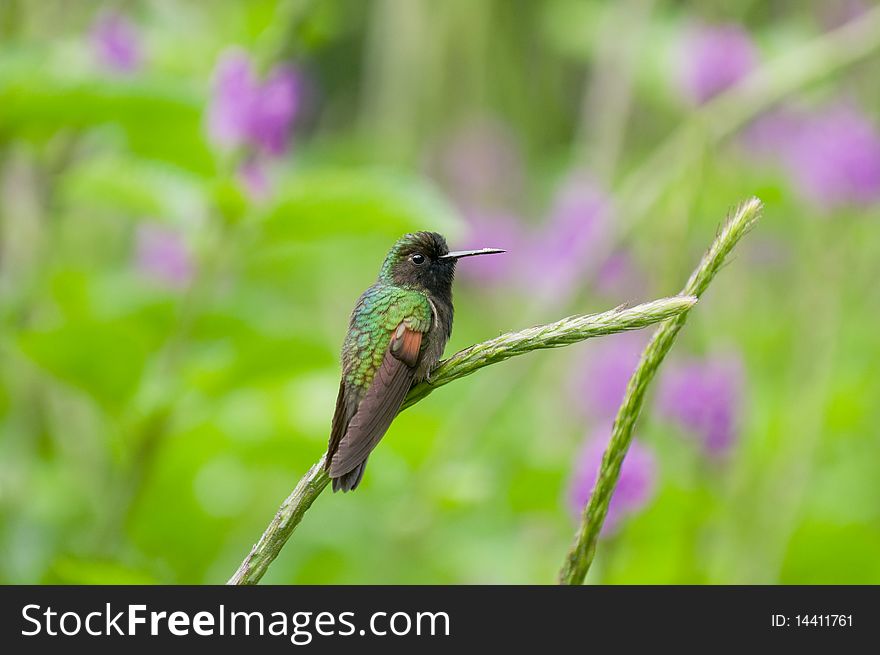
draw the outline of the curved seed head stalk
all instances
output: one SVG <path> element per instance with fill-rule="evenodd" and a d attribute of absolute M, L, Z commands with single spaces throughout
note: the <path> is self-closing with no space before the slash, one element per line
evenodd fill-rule
<path fill-rule="evenodd" d="M 620 308 L 597 314 L 572 316 L 553 323 L 506 334 L 468 348 L 439 363 L 432 372 L 431 381 L 417 384 L 410 390 L 402 409 L 417 403 L 439 387 L 471 374 L 484 367 L 535 350 L 561 347 L 593 337 L 642 328 L 679 315 L 691 308 L 697 299 L 692 296 L 677 296 L 653 301 L 629 308 Z M 227 583 L 233 585 L 257 584 L 314 501 L 329 483 L 323 456 L 305 475 L 281 506 L 259 540 Z"/>
<path fill-rule="evenodd" d="M 593 559 L 598 539 L 620 472 L 621 467 L 632 439 L 633 428 L 642 408 L 647 388 L 687 319 L 688 311 L 684 311 L 662 325 L 655 333 L 643 353 L 640 362 L 629 383 L 612 430 L 612 435 L 602 460 L 597 480 L 586 507 L 573 545 L 560 572 L 559 581 L 563 584 L 582 584 Z M 728 218 L 682 291 L 682 295 L 700 297 L 705 291 L 731 251 L 759 218 L 762 208 L 761 202 L 756 198 L 751 198 L 736 209 Z"/>
<path fill-rule="evenodd" d="M 562 347 L 594 337 L 644 328 L 681 313 L 690 308 L 697 300 L 691 296 L 677 296 L 653 301 L 629 308 L 620 307 L 599 314 L 571 316 L 550 324 L 530 328 L 517 332 L 511 332 L 467 348 L 440 362 L 431 372 L 430 381 L 424 381 L 413 386 L 406 398 L 401 410 L 406 409 L 427 396 L 434 390 L 457 379 L 467 376 L 488 365 L 536 350 Z"/>

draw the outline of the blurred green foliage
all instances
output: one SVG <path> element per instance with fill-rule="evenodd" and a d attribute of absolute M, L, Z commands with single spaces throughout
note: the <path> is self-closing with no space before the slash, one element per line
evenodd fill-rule
<path fill-rule="evenodd" d="M 403 231 L 434 228 L 455 244 L 469 235 L 468 215 L 437 171 L 437 155 L 461 128 L 488 118 L 506 126 L 523 155 L 524 173 L 515 204 L 527 229 L 541 236 L 555 186 L 570 170 L 591 169 L 610 194 L 692 111 L 672 83 L 675 47 L 691 19 L 746 24 L 768 60 L 823 33 L 822 18 L 806 3 L 542 2 L 308 1 L 68 3 L 7 0 L 0 11 L 0 581 L 7 583 L 217 583 L 227 580 L 292 486 L 325 449 L 339 377 L 338 352 L 354 300 L 373 280 L 386 250 Z M 588 279 L 572 297 L 548 301 L 515 284 L 491 285 L 463 272 L 456 288 L 456 322 L 449 352 L 504 331 L 677 291 L 730 205 L 754 193 L 767 203 L 764 221 L 694 312 L 672 358 L 730 350 L 741 354 L 747 379 L 735 446 L 723 460 L 707 460 L 693 440 L 647 411 L 639 436 L 657 456 L 657 490 L 647 505 L 602 542 L 590 581 L 613 583 L 880 583 L 880 381 L 878 204 L 823 212 L 808 204 L 772 162 L 755 163 L 738 139 L 687 144 L 699 152 L 632 229 L 611 237 L 629 250 L 651 282 L 634 291 L 603 291 Z M 494 366 L 444 389 L 399 417 L 376 452 L 356 494 L 323 494 L 264 580 L 274 583 L 547 583 L 553 581 L 576 526 L 565 498 L 578 450 L 594 423 L 579 410 L 570 379 L 599 345 L 591 342 Z M 293 62 L 309 81 L 288 152 L 268 165 L 269 196 L 255 198 L 239 175 L 240 153 L 219 149 L 205 129 L 215 63 L 230 45 L 246 49 L 264 71 L 279 61 Z M 131 75 L 108 71 L 95 61 L 90 33 L 97 16 L 110 8 L 130 16 L 141 42 L 144 63 Z M 149 276 L 138 264 L 139 230 L 147 224 L 178 233 L 195 272 L 182 286 Z M 874 57 L 802 90 L 806 102 L 846 93 L 876 121 L 880 62 Z M 620 98 L 608 84 L 608 56 L 630 80 L 622 123 L 613 128 Z"/>

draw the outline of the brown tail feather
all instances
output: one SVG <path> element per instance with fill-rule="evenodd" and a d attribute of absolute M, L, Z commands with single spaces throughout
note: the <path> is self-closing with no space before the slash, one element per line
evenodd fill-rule
<path fill-rule="evenodd" d="M 338 477 L 332 479 L 332 487 L 334 492 L 341 491 L 345 492 L 352 491 L 357 488 L 363 476 L 367 463 L 366 460 L 350 471 Z"/>

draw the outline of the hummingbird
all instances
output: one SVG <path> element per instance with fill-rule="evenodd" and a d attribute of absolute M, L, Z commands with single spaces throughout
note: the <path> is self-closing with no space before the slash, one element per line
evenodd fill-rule
<path fill-rule="evenodd" d="M 368 457 L 388 429 L 413 384 L 429 378 L 431 369 L 439 360 L 451 334 L 453 319 L 452 287 L 457 260 L 467 257 L 506 252 L 491 248 L 450 252 L 443 236 L 434 232 L 423 231 L 404 235 L 396 242 L 385 257 L 376 282 L 360 296 L 351 315 L 348 331 L 342 349 L 342 374 L 325 462 L 334 490 L 350 491 L 356 489 L 363 476 Z"/>

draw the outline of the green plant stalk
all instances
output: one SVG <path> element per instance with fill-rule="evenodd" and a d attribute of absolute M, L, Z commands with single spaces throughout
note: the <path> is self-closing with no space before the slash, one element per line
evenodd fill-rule
<path fill-rule="evenodd" d="M 696 296 L 684 295 L 652 301 L 630 308 L 620 308 L 596 314 L 572 316 L 553 323 L 505 334 L 467 348 L 440 362 L 432 371 L 430 380 L 414 385 L 408 394 L 401 411 L 427 397 L 434 389 L 469 375 L 486 366 L 537 350 L 562 347 L 594 337 L 640 329 L 683 314 L 697 302 Z M 285 500 L 257 543 L 253 547 L 227 584 L 234 585 L 255 584 L 260 580 L 290 537 L 308 509 L 330 481 L 322 457 L 304 476 Z"/>
<path fill-rule="evenodd" d="M 560 572 L 559 579 L 560 584 L 582 584 L 594 557 L 598 539 L 620 472 L 621 467 L 632 440 L 633 429 L 644 403 L 646 391 L 679 332 L 686 322 L 689 311 L 686 310 L 663 324 L 655 333 L 643 352 L 639 365 L 631 378 L 613 427 L 610 441 L 602 460 L 596 482 L 586 507 L 573 545 Z M 762 208 L 761 202 L 756 198 L 752 198 L 737 208 L 725 223 L 682 291 L 682 295 L 700 298 L 737 244 L 759 218 Z"/>

